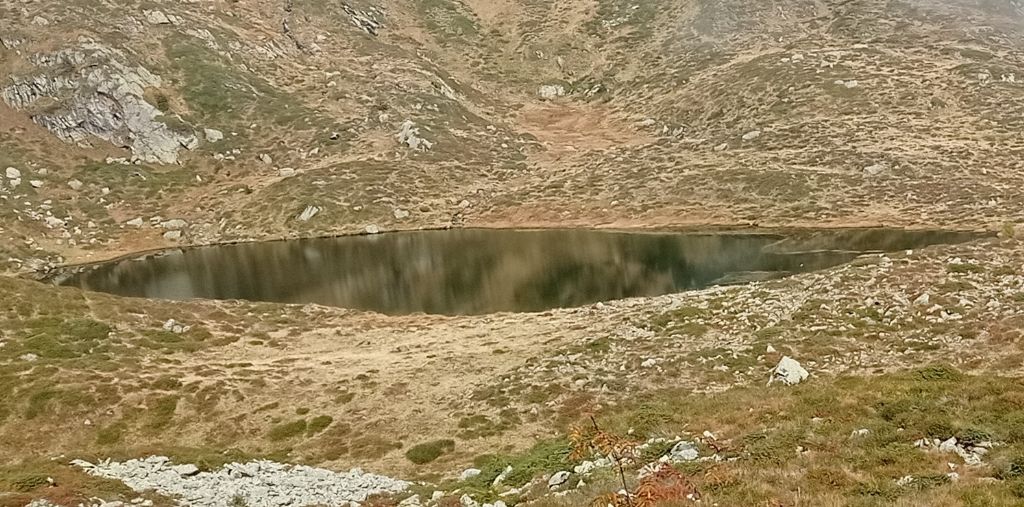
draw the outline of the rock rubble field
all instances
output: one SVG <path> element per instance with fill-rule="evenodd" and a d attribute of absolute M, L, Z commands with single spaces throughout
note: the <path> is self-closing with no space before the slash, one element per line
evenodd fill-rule
<path fill-rule="evenodd" d="M 241 504 L 251 507 L 306 506 L 312 505 L 357 506 L 372 495 L 401 492 L 410 486 L 409 482 L 363 472 L 359 469 L 339 472 L 299 465 L 289 465 L 262 460 L 245 463 L 230 463 L 215 471 L 203 473 L 193 464 L 174 464 L 167 457 L 154 456 L 146 458 L 117 462 L 105 460 L 95 464 L 79 460 L 71 462 L 93 476 L 120 480 L 137 492 L 152 491 L 179 499 L 179 505 L 202 507 L 227 507 Z"/>

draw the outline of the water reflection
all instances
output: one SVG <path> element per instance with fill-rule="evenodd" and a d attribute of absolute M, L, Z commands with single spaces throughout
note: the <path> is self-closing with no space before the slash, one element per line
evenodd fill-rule
<path fill-rule="evenodd" d="M 627 297 L 657 295 L 705 287 L 717 283 L 735 283 L 824 268 L 846 262 L 865 251 L 904 249 L 971 239 L 974 235 L 950 232 L 856 231 L 809 233 L 794 237 L 742 234 L 668 234 L 618 233 L 578 230 L 511 231 L 506 230 L 451 230 L 230 245 L 171 251 L 161 255 L 100 265 L 73 276 L 65 284 L 119 295 L 169 299 L 209 298 L 320 304 L 390 313 L 478 314 L 499 311 L 534 311 Z"/>

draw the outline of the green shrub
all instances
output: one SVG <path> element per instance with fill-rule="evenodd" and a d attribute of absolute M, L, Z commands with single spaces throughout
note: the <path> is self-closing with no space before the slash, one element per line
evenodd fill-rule
<path fill-rule="evenodd" d="M 445 454 L 454 450 L 455 446 L 454 440 L 448 439 L 441 439 L 419 444 L 412 447 L 405 453 L 407 459 L 416 464 L 425 464 L 433 461 Z"/>

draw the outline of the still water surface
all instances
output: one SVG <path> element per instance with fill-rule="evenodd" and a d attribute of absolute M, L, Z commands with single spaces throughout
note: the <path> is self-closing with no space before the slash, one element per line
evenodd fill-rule
<path fill-rule="evenodd" d="M 862 253 L 911 249 L 939 243 L 954 243 L 976 238 L 977 234 L 938 231 L 858 230 L 806 232 L 791 236 L 757 234 L 631 233 L 578 230 L 478 230 L 468 229 L 254 243 L 172 250 L 88 267 L 64 280 L 63 284 L 120 295 L 168 299 L 231 299 L 291 303 L 312 303 L 387 313 L 478 314 L 502 311 L 537 311 L 636 296 L 652 296 L 821 269 L 848 262 Z"/>

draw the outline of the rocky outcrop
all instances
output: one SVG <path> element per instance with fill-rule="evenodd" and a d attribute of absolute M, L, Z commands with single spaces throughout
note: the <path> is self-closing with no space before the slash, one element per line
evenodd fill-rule
<path fill-rule="evenodd" d="M 407 489 L 411 483 L 387 477 L 365 473 L 358 469 L 341 473 L 300 465 L 289 465 L 267 461 L 254 461 L 246 463 L 229 463 L 217 471 L 203 472 L 194 466 L 185 464 L 174 465 L 167 457 L 155 456 L 147 458 L 118 462 L 105 461 L 95 464 L 79 460 L 71 462 L 93 476 L 123 481 L 126 485 L 136 491 L 153 491 L 178 498 L 180 505 L 218 507 L 225 507 L 239 501 L 251 507 L 290 505 L 358 505 L 372 495 L 383 493 L 397 493 Z"/>
<path fill-rule="evenodd" d="M 34 56 L 29 59 L 40 69 L 36 75 L 12 77 L 12 83 L 0 91 L 0 97 L 13 108 L 28 112 L 34 122 L 44 127 L 65 142 L 88 145 L 93 137 L 131 150 L 134 159 L 146 162 L 170 164 L 177 162 L 180 149 L 197 147 L 198 140 L 192 131 L 172 128 L 161 120 L 165 114 L 144 98 L 146 88 L 160 88 L 162 79 L 142 66 L 131 66 L 123 52 L 97 43 L 86 42 L 77 47 Z"/>

